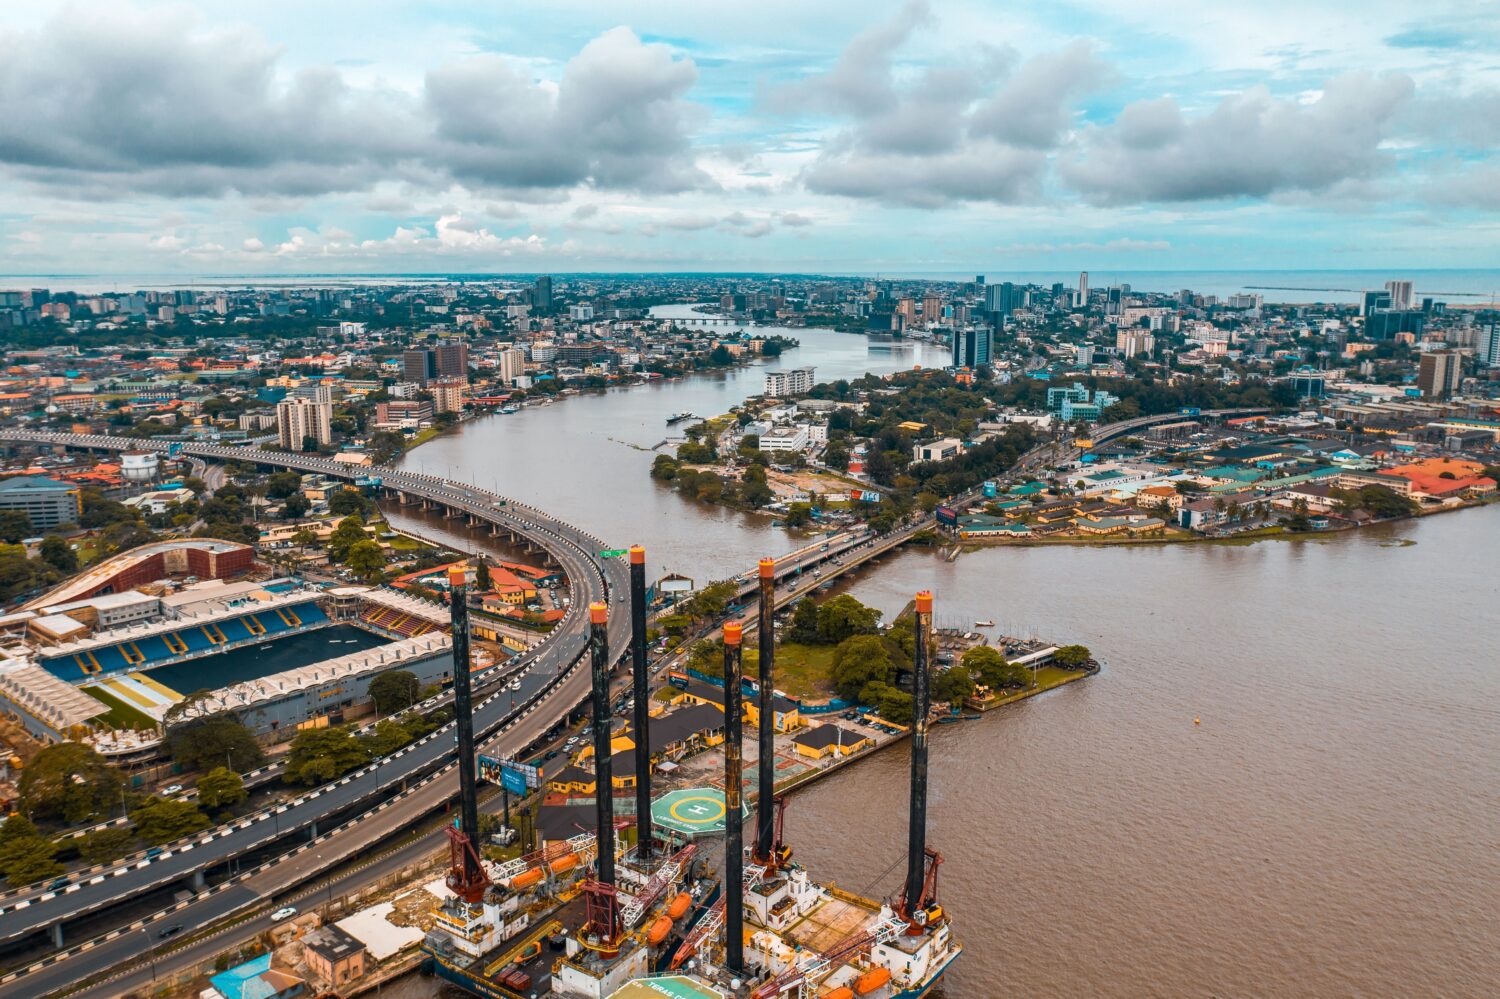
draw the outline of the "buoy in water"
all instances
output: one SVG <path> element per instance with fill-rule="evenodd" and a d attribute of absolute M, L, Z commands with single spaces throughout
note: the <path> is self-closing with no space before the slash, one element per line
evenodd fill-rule
<path fill-rule="evenodd" d="M 1201 722 L 1200 718 L 1196 717 L 1194 719 L 1194 724 L 1200 726 Z"/>

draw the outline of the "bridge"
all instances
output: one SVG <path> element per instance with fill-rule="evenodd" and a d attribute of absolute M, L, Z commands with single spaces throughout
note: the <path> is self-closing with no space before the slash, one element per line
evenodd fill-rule
<path fill-rule="evenodd" d="M 43 885 L 32 886 L 0 902 L 0 944 L 17 944 L 42 931 L 51 931 L 54 946 L 62 947 L 64 926 L 77 918 L 109 909 L 147 891 L 180 883 L 193 885 L 203 895 L 171 916 L 200 926 L 227 913 L 234 891 L 205 890 L 207 874 L 234 859 L 265 849 L 294 832 L 305 831 L 320 848 L 284 870 L 281 876 L 312 877 L 390 836 L 423 815 L 444 806 L 457 791 L 452 772 L 452 724 L 337 781 L 217 828 L 165 846 L 158 855 L 115 865 L 54 891 Z M 627 569 L 621 560 L 600 558 L 603 542 L 536 509 L 489 492 L 428 475 L 384 467 L 377 469 L 334 462 L 318 456 L 212 445 L 187 445 L 180 449 L 185 456 L 215 461 L 235 461 L 320 474 L 347 480 L 378 474 L 389 490 L 541 548 L 565 572 L 572 601 L 566 614 L 544 641 L 521 657 L 522 690 L 514 697 L 493 693 L 475 705 L 475 730 L 489 754 L 520 755 L 585 699 L 589 688 L 588 670 L 578 668 L 587 646 L 587 603 L 597 600 L 615 601 L 609 631 L 611 657 L 623 656 L 629 642 Z M 91 450 L 168 449 L 167 443 L 99 435 L 78 435 L 6 430 L 0 439 Z M 139 954 L 139 939 L 111 948 L 117 929 L 68 952 L 52 955 L 43 963 L 50 968 L 72 953 L 90 953 L 95 968 Z M 0 977 L 0 996 L 38 994 L 39 982 L 12 975 Z M 375 808 L 329 831 L 332 818 L 400 794 L 401 808 Z M 74 968 L 69 977 L 75 980 L 88 968 Z M 142 928 L 165 913 L 140 921 Z"/>

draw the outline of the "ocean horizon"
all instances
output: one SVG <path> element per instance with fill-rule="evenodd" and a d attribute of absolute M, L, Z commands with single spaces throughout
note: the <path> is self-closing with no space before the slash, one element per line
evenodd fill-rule
<path fill-rule="evenodd" d="M 1103 269 L 1087 271 L 1092 289 L 1123 285 L 1137 291 L 1174 293 L 1184 289 L 1221 297 L 1243 293 L 1260 293 L 1269 304 L 1353 303 L 1364 290 L 1382 288 L 1387 280 L 1412 280 L 1418 300 L 1427 297 L 1453 305 L 1500 307 L 1500 268 L 1394 268 L 1386 269 L 1301 269 L 1149 270 Z M 36 288 L 85 294 L 183 289 L 207 290 L 317 286 L 350 288 L 394 284 L 459 283 L 476 281 L 527 284 L 535 272 L 511 274 L 460 272 L 352 274 L 311 273 L 190 275 L 157 273 L 0 274 L 0 291 Z M 822 272 L 826 277 L 895 280 L 969 281 L 982 272 L 989 283 L 1010 282 L 1046 286 L 1059 282 L 1074 288 L 1080 272 L 1056 270 L 976 270 L 972 271 Z M 776 276 L 817 277 L 818 272 L 707 272 L 550 271 L 556 278 L 626 275 L 715 278 Z"/>

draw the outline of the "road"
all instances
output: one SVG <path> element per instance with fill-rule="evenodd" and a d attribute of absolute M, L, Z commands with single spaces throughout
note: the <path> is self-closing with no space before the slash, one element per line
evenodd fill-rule
<path fill-rule="evenodd" d="M 628 649 L 628 572 L 622 561 L 600 559 L 603 542 L 543 512 L 466 485 L 390 468 L 353 467 L 316 456 L 206 445 L 184 445 L 179 452 L 190 458 L 250 462 L 350 479 L 380 476 L 387 487 L 457 511 L 523 536 L 544 548 L 568 578 L 572 602 L 568 612 L 544 642 L 524 655 L 525 673 L 512 710 L 509 692 L 487 698 L 475 707 L 475 728 L 481 739 L 500 734 L 499 751 L 520 753 L 587 696 L 588 670 L 575 668 L 588 642 L 586 604 L 597 599 L 614 602 L 609 631 L 611 656 L 617 658 Z M 356 806 L 374 803 L 447 762 L 453 754 L 451 725 L 378 762 L 298 798 L 165 848 L 159 855 L 106 870 L 56 892 L 35 888 L 0 905 L 0 942 L 14 942 L 78 916 L 108 908 L 153 888 L 191 880 L 209 869 Z M 451 777 L 421 786 L 405 808 L 370 813 L 338 833 L 324 849 L 323 868 L 402 828 L 417 812 L 441 805 L 457 791 Z M 163 443 L 105 436 L 0 431 L 0 438 L 102 450 L 169 448 Z M 96 946 L 74 971 L 83 978 L 104 956 Z M 0 983 L 0 995 L 37 994 L 29 991 L 10 992 Z"/>

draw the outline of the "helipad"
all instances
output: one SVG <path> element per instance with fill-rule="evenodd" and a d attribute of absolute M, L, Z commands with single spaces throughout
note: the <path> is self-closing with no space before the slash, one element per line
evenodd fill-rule
<path fill-rule="evenodd" d="M 724 832 L 727 810 L 723 793 L 715 788 L 695 788 L 672 791 L 655 800 L 651 806 L 653 824 L 691 837 L 704 834 L 715 834 Z"/>
<path fill-rule="evenodd" d="M 723 993 L 705 984 L 680 976 L 664 976 L 654 978 L 634 980 L 611 995 L 610 999 L 723 999 Z"/>

